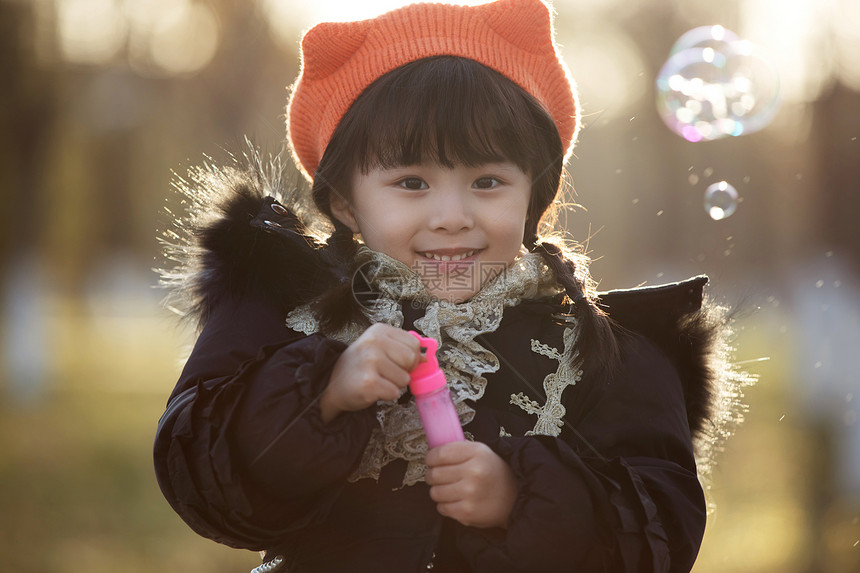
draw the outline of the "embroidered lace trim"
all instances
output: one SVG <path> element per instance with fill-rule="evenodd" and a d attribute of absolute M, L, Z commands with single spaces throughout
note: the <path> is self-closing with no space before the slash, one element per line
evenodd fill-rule
<path fill-rule="evenodd" d="M 561 352 L 536 340 L 531 339 L 531 350 L 536 353 L 557 360 L 559 364 L 557 371 L 546 376 L 543 383 L 543 387 L 546 397 L 546 403 L 542 406 L 537 402 L 527 397 L 521 392 L 517 394 L 511 395 L 510 403 L 518 406 L 529 414 L 537 415 L 538 418 L 533 430 L 526 432 L 526 435 L 537 435 L 558 436 L 561 432 L 563 425 L 563 420 L 566 410 L 562 402 L 562 395 L 565 389 L 569 386 L 575 385 L 582 377 L 581 361 L 576 347 L 579 331 L 578 325 L 574 322 L 574 326 L 565 328 L 563 335 L 564 348 Z"/>
<path fill-rule="evenodd" d="M 487 382 L 485 374 L 498 371 L 500 365 L 497 357 L 475 341 L 478 336 L 493 332 L 499 327 L 506 307 L 515 306 L 525 299 L 554 295 L 561 292 L 549 268 L 540 255 L 532 253 L 522 255 L 466 302 L 454 303 L 430 297 L 418 275 L 406 265 L 384 254 L 363 247 L 358 254 L 358 269 L 375 296 L 362 310 L 371 323 L 383 322 L 399 327 L 403 325 L 402 303 L 426 307 L 425 315 L 415 322 L 415 328 L 425 336 L 435 338 L 440 344 L 437 356 L 447 379 L 452 398 L 462 423 L 467 424 L 474 418 L 475 412 L 465 401 L 480 399 L 484 394 Z M 378 425 L 373 431 L 359 466 L 349 479 L 353 482 L 366 477 L 378 480 L 382 468 L 395 459 L 407 460 L 407 469 L 403 481 L 404 486 L 423 481 L 426 468 L 423 462 L 428 446 L 414 401 L 404 404 L 393 401 L 378 402 L 377 418 Z M 289 313 L 286 322 L 289 328 L 307 334 L 318 332 L 320 324 L 307 304 Z M 324 334 L 349 344 L 360 336 L 362 329 L 353 325 L 342 331 Z"/>

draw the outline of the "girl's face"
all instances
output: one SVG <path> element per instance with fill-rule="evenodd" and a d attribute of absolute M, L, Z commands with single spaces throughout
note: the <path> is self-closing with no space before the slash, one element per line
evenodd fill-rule
<path fill-rule="evenodd" d="M 443 300 L 461 302 L 470 298 L 489 280 L 502 272 L 520 253 L 531 189 L 531 178 L 512 162 L 501 162 L 472 167 L 458 165 L 452 168 L 433 163 L 390 168 L 376 167 L 365 174 L 357 170 L 353 177 L 352 193 L 349 199 L 332 194 L 332 213 L 355 232 L 359 232 L 368 248 L 381 252 L 411 267 L 420 277 L 430 295 Z"/>

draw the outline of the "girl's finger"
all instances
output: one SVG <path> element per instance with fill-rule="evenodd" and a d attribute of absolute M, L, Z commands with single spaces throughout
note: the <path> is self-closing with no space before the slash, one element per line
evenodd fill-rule
<path fill-rule="evenodd" d="M 437 511 L 442 515 L 454 519 L 467 526 L 473 525 L 470 519 L 467 519 L 467 512 L 462 501 L 460 501 L 437 503 Z"/>
<path fill-rule="evenodd" d="M 436 467 L 429 467 L 425 476 L 425 479 L 430 486 L 439 486 L 454 483 L 461 479 L 461 470 L 456 466 L 438 466 Z"/>
<path fill-rule="evenodd" d="M 437 504 L 436 507 L 439 514 L 446 517 L 452 517 L 449 511 L 450 511 L 450 505 L 448 504 Z"/>
<path fill-rule="evenodd" d="M 402 330 L 398 330 L 392 335 L 393 343 L 388 350 L 389 358 L 399 366 L 408 371 L 412 371 L 421 359 L 420 344 L 415 337 Z"/>
<path fill-rule="evenodd" d="M 381 400 L 388 401 L 397 400 L 401 395 L 401 387 L 387 380 L 379 380 L 379 389 L 377 394 Z"/>
<path fill-rule="evenodd" d="M 435 486 L 430 488 L 430 496 L 432 500 L 438 504 L 451 504 L 463 499 L 462 493 L 456 485 L 444 485 L 440 486 Z"/>
<path fill-rule="evenodd" d="M 377 366 L 378 373 L 381 378 L 399 388 L 403 388 L 407 386 L 410 380 L 410 376 L 409 371 L 401 367 L 390 360 L 382 360 Z"/>
<path fill-rule="evenodd" d="M 455 465 L 463 463 L 475 456 L 479 448 L 487 446 L 479 442 L 461 441 L 463 442 L 453 442 L 431 449 L 426 456 L 425 461 L 427 465 L 432 467 L 450 465 Z"/>

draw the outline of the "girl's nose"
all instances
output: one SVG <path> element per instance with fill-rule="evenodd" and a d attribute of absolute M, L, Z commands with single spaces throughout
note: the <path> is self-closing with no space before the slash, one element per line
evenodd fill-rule
<path fill-rule="evenodd" d="M 429 223 L 432 229 L 452 233 L 471 229 L 474 224 L 474 219 L 468 193 L 457 189 L 451 188 L 439 191 L 428 215 Z"/>

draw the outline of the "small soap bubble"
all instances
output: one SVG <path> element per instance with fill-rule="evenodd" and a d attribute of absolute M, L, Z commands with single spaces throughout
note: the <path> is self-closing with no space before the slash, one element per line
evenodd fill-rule
<path fill-rule="evenodd" d="M 778 103 L 779 80 L 775 66 L 751 43 L 740 39 L 737 35 L 720 26 L 707 26 L 690 30 L 676 42 L 668 59 L 662 67 L 657 78 L 657 106 L 661 117 L 668 127 L 688 141 L 695 142 L 756 132 L 769 124 L 775 114 Z"/>
<path fill-rule="evenodd" d="M 699 176 L 695 174 L 690 174 L 688 178 L 690 185 L 694 185 L 698 184 L 699 180 Z"/>
<path fill-rule="evenodd" d="M 824 285 L 824 281 L 822 280 L 818 280 L 816 283 L 816 288 L 822 288 Z"/>
<path fill-rule="evenodd" d="M 713 220 L 721 220 L 730 216 L 735 212 L 739 199 L 737 190 L 731 185 L 725 181 L 721 181 L 711 185 L 706 189 L 704 199 L 704 206 L 706 211 Z"/>

